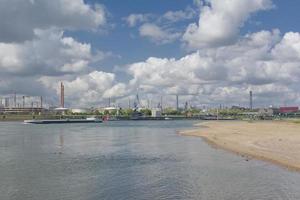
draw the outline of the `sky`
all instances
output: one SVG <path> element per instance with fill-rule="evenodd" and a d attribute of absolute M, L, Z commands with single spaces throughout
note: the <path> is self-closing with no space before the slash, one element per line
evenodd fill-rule
<path fill-rule="evenodd" d="M 150 105 L 155 108 L 162 96 L 164 107 L 175 107 L 177 94 L 182 107 L 187 101 L 191 106 L 202 107 L 212 107 L 221 105 L 229 107 L 233 105 L 249 106 L 249 90 L 253 91 L 254 107 L 283 106 L 300 106 L 300 29 L 297 23 L 300 19 L 300 1 L 267 0 L 116 0 L 0 0 L 0 97 L 12 97 L 15 92 L 20 96 L 43 96 L 46 106 L 59 106 L 60 81 L 64 82 L 66 106 L 75 108 L 107 106 L 109 98 L 116 105 L 127 107 L 129 101 L 133 103 L 136 93 L 140 96 L 142 106 Z"/>

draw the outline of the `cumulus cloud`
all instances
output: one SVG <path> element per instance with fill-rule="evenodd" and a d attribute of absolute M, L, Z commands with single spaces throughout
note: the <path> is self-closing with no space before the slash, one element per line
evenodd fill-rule
<path fill-rule="evenodd" d="M 61 81 L 66 81 L 66 86 L 68 98 L 68 103 L 74 105 L 80 100 L 82 107 L 84 101 L 87 105 L 93 101 L 98 101 L 105 97 L 104 92 L 111 94 L 115 91 L 119 94 L 124 90 L 123 84 L 115 84 L 115 76 L 112 74 L 106 74 L 103 72 L 88 72 L 93 69 L 90 66 L 91 63 L 97 62 L 112 54 L 97 51 L 93 54 L 90 44 L 78 42 L 74 38 L 63 36 L 63 32 L 55 29 L 49 29 L 47 30 L 35 30 L 35 39 L 21 43 L 0 43 L 0 71 L 1 69 L 0 80 L 1 84 L 0 89 L 0 94 L 10 95 L 15 92 L 20 95 L 44 96 L 45 104 L 57 105 L 58 88 L 57 84 Z M 89 101 L 81 99 L 82 95 L 91 98 Z M 100 91 L 96 99 L 92 94 Z"/>
<path fill-rule="evenodd" d="M 66 30 L 83 30 L 97 29 L 98 26 L 105 24 L 106 20 L 104 7 L 99 4 L 92 6 L 85 4 L 83 0 L 50 0 L 52 1 L 44 0 L 26 0 L 22 1 L 16 0 L 2 0 L 0 8 L 0 42 L 20 42 L 33 39 L 35 35 L 35 29 L 46 29 L 55 27 Z"/>
<path fill-rule="evenodd" d="M 134 27 L 138 25 L 143 23 L 152 21 L 151 23 L 159 24 L 174 23 L 181 21 L 188 20 L 189 20 L 197 16 L 197 10 L 189 6 L 188 5 L 185 9 L 181 10 L 170 10 L 161 15 L 159 15 L 152 13 L 143 13 L 145 14 L 139 13 L 140 14 L 135 13 L 131 14 L 128 16 L 123 18 L 123 19 L 127 24 L 130 27 Z"/>
<path fill-rule="evenodd" d="M 300 104 L 300 33 L 296 32 L 282 33 L 276 29 L 271 31 L 265 30 L 240 36 L 238 31 L 252 14 L 261 10 L 266 10 L 272 7 L 272 0 L 195 0 L 200 9 L 199 24 L 190 24 L 182 38 L 188 48 L 197 50 L 181 58 L 162 58 L 150 57 L 144 61 L 129 64 L 126 68 L 128 74 L 124 78 L 119 70 L 116 74 L 101 71 L 98 66 L 96 71 L 92 68 L 97 62 L 112 54 L 93 49 L 90 43 L 84 43 L 72 37 L 64 36 L 64 30 L 76 30 L 80 29 L 91 30 L 96 29 L 105 22 L 105 12 L 102 6 L 92 6 L 85 4 L 83 0 L 28 1 L 4 0 L 0 10 L 0 79 L 1 83 L 0 94 L 8 94 L 15 91 L 19 93 L 39 96 L 44 95 L 45 99 L 54 102 L 58 102 L 59 82 L 63 81 L 65 85 L 66 101 L 72 107 L 98 106 L 109 98 L 114 98 L 126 101 L 128 97 L 132 98 L 138 88 L 144 105 L 148 98 L 155 106 L 163 95 L 164 105 L 174 106 L 175 95 L 179 93 L 181 102 L 187 101 L 193 105 L 241 104 L 248 105 L 248 91 L 253 89 L 256 106 L 291 104 Z M 158 44 L 166 44 L 181 38 L 182 34 L 169 25 L 184 20 L 188 20 L 194 17 L 193 10 L 186 9 L 179 11 L 170 11 L 154 19 L 152 15 L 134 14 L 125 19 L 129 26 L 137 26 L 140 35 Z"/>
<path fill-rule="evenodd" d="M 143 24 L 139 29 L 139 32 L 142 37 L 146 37 L 150 39 L 152 41 L 158 44 L 164 44 L 169 43 L 175 40 L 181 36 L 181 34 L 176 32 L 174 32 L 168 29 L 164 29 L 155 24 L 149 23 L 145 23 L 147 24 Z"/>
<path fill-rule="evenodd" d="M 221 1 L 217 0 L 209 0 L 204 2 L 201 8 L 200 13 L 198 24 L 194 23 L 190 24 L 186 30 L 185 34 L 183 35 L 183 39 L 186 43 L 187 47 L 191 49 L 195 49 L 205 47 L 212 47 L 226 45 L 231 44 L 238 38 L 239 30 L 244 24 L 251 14 L 261 10 L 266 10 L 272 8 L 272 4 L 271 0 L 225 0 Z"/>
<path fill-rule="evenodd" d="M 66 81 L 67 95 L 70 95 L 70 103 L 74 103 L 79 100 L 83 102 L 85 99 L 80 100 L 83 95 L 88 98 L 93 96 L 95 92 L 101 92 L 97 96 L 103 98 L 107 95 L 112 95 L 115 91 L 119 94 L 125 90 L 124 85 L 116 83 L 115 79 L 115 75 L 99 71 L 92 72 L 92 67 L 108 56 L 112 56 L 112 52 L 104 52 L 92 48 L 91 44 L 78 41 L 72 37 L 63 35 L 65 30 L 95 30 L 106 23 L 105 8 L 101 5 L 88 5 L 82 0 L 57 0 L 49 1 L 43 0 L 39 1 L 31 0 L 22 1 L 12 0 L 5 0 L 1 2 L 0 11 L 0 79 L 1 84 L 0 89 L 0 93 L 7 96 L 15 92 L 21 95 L 27 95 L 38 96 L 43 95 L 46 102 L 56 104 L 58 90 L 57 84 L 61 81 Z M 93 101 L 99 100 L 94 97 Z"/>
<path fill-rule="evenodd" d="M 93 57 L 91 50 L 91 45 L 86 43 L 81 43 L 70 37 L 64 37 L 63 32 L 58 30 L 49 29 L 47 30 L 35 30 L 35 39 L 21 43 L 0 43 L 0 68 L 3 75 L 11 74 L 12 75 L 56 75 L 81 72 L 87 69 L 88 65 Z"/>
<path fill-rule="evenodd" d="M 300 80 L 300 61 L 299 48 L 300 34 L 290 32 L 283 35 L 277 30 L 271 31 L 262 31 L 245 36 L 237 42 L 231 45 L 208 49 L 196 52 L 179 59 L 155 58 L 152 57 L 143 62 L 134 63 L 128 66 L 128 73 L 133 76 L 130 84 L 138 88 L 143 88 L 147 91 L 152 93 L 173 95 L 178 94 L 185 95 L 189 94 L 207 99 L 199 101 L 199 99 L 194 97 L 195 102 L 215 102 L 235 104 L 248 102 L 247 94 L 251 89 L 256 91 L 260 98 L 260 103 L 267 103 L 266 99 L 270 95 L 269 103 L 296 102 L 300 101 L 294 98 L 300 95 L 300 91 L 298 87 L 291 87 L 291 85 L 296 85 Z M 284 91 L 288 94 L 283 96 Z M 275 98 L 281 96 L 281 99 Z"/>
<path fill-rule="evenodd" d="M 180 38 L 184 29 L 185 29 L 180 22 L 190 20 L 196 17 L 198 12 L 195 8 L 188 6 L 184 9 L 180 10 L 170 10 L 161 15 L 156 14 L 152 13 L 136 14 L 131 14 L 123 19 L 127 24 L 130 28 L 137 27 L 139 32 L 140 36 L 147 38 L 151 41 L 157 44 L 164 44 L 173 42 Z"/>
<path fill-rule="evenodd" d="M 39 79 L 42 84 L 51 89 L 56 91 L 57 95 L 61 94 L 60 93 L 59 80 L 63 80 L 65 88 L 65 93 L 66 99 L 70 106 L 76 106 L 97 105 L 102 102 L 109 98 L 119 98 L 125 96 L 123 95 L 128 95 L 128 91 L 126 85 L 122 83 L 117 82 L 116 79 L 115 74 L 111 73 L 108 73 L 100 71 L 92 71 L 91 73 L 76 76 L 71 78 L 65 77 L 49 77 L 45 76 Z"/>
<path fill-rule="evenodd" d="M 190 7 L 187 7 L 187 8 L 183 10 L 171 11 L 167 11 L 162 17 L 162 19 L 167 20 L 171 22 L 176 22 L 184 20 L 188 20 L 194 18 L 197 14 L 196 10 Z"/>
<path fill-rule="evenodd" d="M 128 16 L 123 18 L 123 20 L 125 20 L 129 27 L 135 27 L 138 23 L 142 23 L 148 21 L 151 16 L 151 14 L 131 14 Z"/>

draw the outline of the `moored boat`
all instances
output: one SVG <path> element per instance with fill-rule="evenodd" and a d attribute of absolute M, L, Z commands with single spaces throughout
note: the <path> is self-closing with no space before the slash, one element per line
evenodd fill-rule
<path fill-rule="evenodd" d="M 27 124 L 56 124 L 73 123 L 101 123 L 102 121 L 103 120 L 93 117 L 89 117 L 91 118 L 81 119 L 53 119 L 37 120 L 24 120 L 24 123 Z"/>

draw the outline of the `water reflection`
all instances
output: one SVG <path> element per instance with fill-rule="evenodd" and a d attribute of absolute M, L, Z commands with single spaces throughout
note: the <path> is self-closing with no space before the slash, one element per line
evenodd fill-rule
<path fill-rule="evenodd" d="M 60 145 L 60 149 L 59 153 L 62 154 L 63 153 L 64 143 L 64 136 L 61 134 L 60 133 L 59 140 L 59 145 L 60 143 L 59 147 Z"/>
<path fill-rule="evenodd" d="M 298 188 L 300 184 L 300 177 L 299 173 L 290 172 L 264 162 L 252 160 L 247 163 L 244 158 L 219 150 L 210 147 L 199 138 L 178 136 L 175 131 L 191 126 L 193 122 L 187 121 L 169 121 L 167 122 L 115 122 L 98 125 L 70 125 L 46 126 L 24 125 L 16 123 L 2 123 L 0 127 L 0 188 L 1 200 L 14 199 L 60 199 L 64 200 L 71 199 L 198 199 L 233 199 L 273 199 L 300 199 L 300 192 Z"/>

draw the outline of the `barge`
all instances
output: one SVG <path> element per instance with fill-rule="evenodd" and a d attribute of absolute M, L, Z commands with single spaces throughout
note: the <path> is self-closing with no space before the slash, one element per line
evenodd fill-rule
<path fill-rule="evenodd" d="M 100 123 L 103 121 L 100 119 L 96 119 L 98 118 L 90 117 L 92 118 L 80 119 L 54 119 L 36 120 L 24 120 L 24 123 L 27 124 L 57 124 L 74 123 Z"/>

